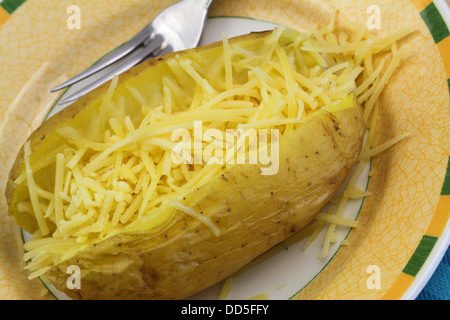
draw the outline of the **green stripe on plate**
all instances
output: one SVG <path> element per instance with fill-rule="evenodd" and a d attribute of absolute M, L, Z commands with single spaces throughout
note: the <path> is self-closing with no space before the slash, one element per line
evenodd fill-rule
<path fill-rule="evenodd" d="M 443 186 L 441 193 L 441 195 L 450 195 L 450 158 L 449 158 L 446 175 L 445 176 Z M 450 84 L 449 82 L 449 86 L 450 88 Z M 449 81 L 450 83 L 450 80 Z"/>
<path fill-rule="evenodd" d="M 438 238 L 433 236 L 424 235 L 414 253 L 409 261 L 402 272 L 415 277 L 425 262 L 434 246 Z"/>
<path fill-rule="evenodd" d="M 431 33 L 435 42 L 438 43 L 445 38 L 450 35 L 449 29 L 448 28 L 440 13 L 434 3 L 432 2 L 420 13 L 423 19 Z"/>
<path fill-rule="evenodd" d="M 0 5 L 10 14 L 11 14 L 27 0 L 0 0 Z"/>
<path fill-rule="evenodd" d="M 448 81 L 447 82 L 449 90 L 449 95 L 450 93 L 450 78 L 446 80 Z"/>

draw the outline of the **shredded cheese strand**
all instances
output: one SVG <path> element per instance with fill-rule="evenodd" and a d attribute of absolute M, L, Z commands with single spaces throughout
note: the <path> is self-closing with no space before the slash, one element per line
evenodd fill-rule
<path fill-rule="evenodd" d="M 49 229 L 47 223 L 44 218 L 44 215 L 41 208 L 38 195 L 36 189 L 36 184 L 33 176 L 33 172 L 30 165 L 31 145 L 30 141 L 26 141 L 24 148 L 24 158 L 26 171 L 26 175 L 28 186 L 29 194 L 31 201 L 32 207 L 35 214 L 36 219 L 41 232 L 43 236 L 49 234 Z"/>
<path fill-rule="evenodd" d="M 360 161 L 364 161 L 369 159 L 385 151 L 391 147 L 398 143 L 410 135 L 409 133 L 405 133 L 405 134 L 400 135 L 382 144 L 367 151 L 363 151 L 360 155 L 358 159 Z"/>

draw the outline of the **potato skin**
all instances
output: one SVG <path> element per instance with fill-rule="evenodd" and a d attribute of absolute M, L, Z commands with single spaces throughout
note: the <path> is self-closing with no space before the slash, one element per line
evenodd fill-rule
<path fill-rule="evenodd" d="M 258 165 L 237 165 L 209 183 L 186 195 L 185 203 L 200 199 L 195 209 L 210 217 L 218 225 L 221 234 L 217 237 L 204 225 L 180 212 L 176 215 L 179 219 L 160 235 L 148 235 L 144 232 L 133 234 L 120 234 L 83 251 L 73 258 L 55 267 L 46 275 L 57 288 L 74 299 L 180 299 L 185 298 L 220 281 L 233 273 L 267 250 L 291 236 L 306 226 L 314 216 L 329 200 L 349 175 L 360 151 L 365 130 L 360 106 L 333 113 L 325 111 L 280 139 L 280 167 L 277 175 L 261 176 Z M 81 290 L 68 290 L 66 285 L 68 265 L 78 265 L 81 270 Z"/>
<path fill-rule="evenodd" d="M 47 120 L 37 129 L 31 134 L 27 141 L 30 141 L 30 147 L 32 153 L 40 147 L 46 136 L 68 120 L 73 118 L 91 104 L 105 95 L 110 85 L 110 80 L 79 99 Z M 11 204 L 16 187 L 14 180 L 20 175 L 24 160 L 24 146 L 22 146 L 10 171 L 5 193 L 8 204 L 8 214 L 27 232 L 32 233 L 37 230 L 37 223 L 36 219 L 28 214 L 11 210 Z M 148 60 L 128 70 L 120 75 L 118 84 L 122 84 L 129 79 L 139 75 L 147 70 L 156 66 L 178 55 L 182 56 L 189 55 L 193 52 L 198 53 L 221 46 L 223 42 L 217 42 L 211 44 L 178 52 L 169 53 L 159 57 Z M 260 32 L 255 32 L 230 39 L 229 44 L 237 42 L 261 39 L 269 35 L 273 31 L 264 31 Z"/>
<path fill-rule="evenodd" d="M 261 254 L 305 227 L 334 194 L 349 175 L 361 148 L 365 130 L 361 107 L 357 107 L 332 113 L 323 110 L 308 122 L 280 139 L 280 166 L 277 175 L 261 175 L 259 165 L 236 165 L 209 183 L 186 195 L 182 203 L 195 203 L 194 209 L 210 217 L 220 230 L 218 238 L 205 225 L 181 212 L 177 212 L 176 220 L 160 234 L 146 232 L 119 234 L 82 251 L 73 258 L 54 267 L 46 275 L 56 288 L 74 299 L 180 299 L 185 298 L 214 284 L 235 272 Z M 76 102 L 44 123 L 30 138 L 32 151 L 37 149 L 46 135 L 66 120 L 73 117 L 93 101 L 101 98 L 109 87 L 108 82 Z M 178 54 L 190 54 L 189 50 L 150 60 L 122 74 L 119 81 L 122 82 Z M 68 276 L 67 267 L 71 265 L 78 265 L 81 271 L 81 290 L 68 290 L 66 283 Z M 13 181 L 20 173 L 24 154 L 22 149 L 10 174 L 6 195 L 10 203 L 16 187 Z M 27 231 L 32 232 L 37 228 L 35 218 L 10 210 L 9 214 Z M 268 34 L 263 31 L 230 40 L 235 41 L 264 37 Z M 221 44 L 216 43 L 195 50 L 205 50 Z"/>

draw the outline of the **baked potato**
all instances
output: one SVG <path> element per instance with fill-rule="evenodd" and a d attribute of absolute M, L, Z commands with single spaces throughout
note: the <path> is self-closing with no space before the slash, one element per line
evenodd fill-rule
<path fill-rule="evenodd" d="M 25 245 L 27 265 L 31 278 L 43 275 L 59 290 L 76 299 L 182 299 L 211 286 L 237 271 L 256 257 L 304 228 L 336 192 L 349 175 L 362 147 L 365 128 L 362 109 L 352 94 L 358 74 L 351 65 L 335 68 L 321 77 L 325 71 L 340 62 L 301 48 L 309 42 L 309 36 L 281 28 L 273 31 L 254 33 L 198 48 L 169 54 L 142 63 L 85 96 L 48 120 L 30 136 L 18 156 L 10 175 L 6 193 L 10 215 L 25 230 L 34 236 Z M 68 289 L 68 266 L 77 265 L 81 272 L 81 289 Z M 244 130 L 259 130 L 257 152 L 251 154 L 252 138 L 241 134 Z M 229 153 L 227 129 L 240 132 L 232 141 L 245 141 Z M 194 135 L 193 143 L 181 144 L 181 136 L 173 139 L 175 130 Z M 198 139 L 195 125 L 200 121 L 206 131 Z M 238 151 L 247 147 L 244 162 L 238 162 Z M 260 161 L 249 161 L 254 154 L 261 156 Z M 264 152 L 262 142 L 269 142 Z"/>

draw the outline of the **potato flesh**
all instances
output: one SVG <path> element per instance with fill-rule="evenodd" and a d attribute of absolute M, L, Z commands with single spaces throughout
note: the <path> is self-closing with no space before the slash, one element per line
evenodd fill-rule
<path fill-rule="evenodd" d="M 132 70 L 125 76 L 126 82 L 121 79 L 121 84 L 119 85 L 114 93 L 114 97 L 122 97 L 115 100 L 115 104 L 111 105 L 106 110 L 102 104 L 101 100 L 95 100 L 83 107 L 79 107 L 83 104 L 83 100 L 67 111 L 61 116 L 67 118 L 71 111 L 74 114 L 81 110 L 74 119 L 71 119 L 65 122 L 65 128 L 69 127 L 74 128 L 83 128 L 83 131 L 77 130 L 78 134 L 84 139 L 88 141 L 92 141 L 96 142 L 100 141 L 104 141 L 105 137 L 104 136 L 106 130 L 114 131 L 120 137 L 120 130 L 111 121 L 111 119 L 122 119 L 128 116 L 131 123 L 135 125 L 139 124 L 145 116 L 145 111 L 151 110 L 162 103 L 163 107 L 163 110 L 167 113 L 184 111 L 179 106 L 191 106 L 196 104 L 196 93 L 198 96 L 198 87 L 194 86 L 195 82 L 192 78 L 195 78 L 195 74 L 189 73 L 189 66 L 195 65 L 194 70 L 200 74 L 206 79 L 209 74 L 209 82 L 214 83 L 214 86 L 222 91 L 226 89 L 228 81 L 224 80 L 215 82 L 216 79 L 222 79 L 226 78 L 226 72 L 222 71 L 225 63 L 217 63 L 218 58 L 217 57 L 223 49 L 219 47 L 213 47 L 208 50 L 200 51 L 198 54 L 197 51 L 192 51 L 190 55 L 188 55 L 190 64 L 184 66 L 185 73 L 180 68 L 181 64 L 173 63 L 177 59 L 176 57 L 168 60 L 164 63 L 160 63 L 152 68 L 148 68 L 153 72 L 136 72 L 138 76 L 131 77 Z M 200 241 L 200 239 L 206 239 L 210 242 L 215 243 L 219 248 L 223 245 L 226 249 L 226 244 L 232 240 L 228 239 L 237 235 L 233 233 L 228 234 L 228 231 L 239 229 L 238 225 L 246 220 L 246 219 L 237 220 L 236 216 L 234 216 L 229 212 L 237 212 L 241 214 L 246 211 L 248 211 L 248 206 L 243 206 L 232 208 L 231 204 L 228 205 L 224 212 L 224 207 L 217 208 L 213 205 L 219 203 L 223 206 L 223 203 L 219 202 L 222 197 L 218 198 L 215 198 L 214 193 L 218 193 L 223 195 L 227 195 L 227 192 L 220 190 L 227 190 L 227 185 L 222 186 L 223 189 L 217 188 L 212 184 L 214 180 L 217 187 L 221 184 L 216 182 L 228 179 L 226 175 L 234 171 L 243 170 L 239 174 L 242 176 L 247 176 L 247 181 L 252 182 L 246 185 L 250 188 L 255 195 L 266 194 L 267 197 L 267 192 L 273 185 L 273 191 L 268 192 L 272 196 L 276 194 L 286 194 L 290 188 L 295 188 L 294 185 L 287 189 L 288 184 L 281 183 L 289 179 L 295 183 L 296 182 L 302 181 L 302 177 L 298 176 L 300 172 L 295 171 L 294 168 L 288 167 L 284 177 L 283 174 L 277 174 L 275 178 L 269 179 L 266 181 L 260 181 L 261 177 L 259 168 L 246 165 L 242 169 L 238 169 L 242 166 L 231 168 L 222 169 L 223 175 L 216 178 L 212 181 L 205 180 L 203 183 L 199 183 L 198 186 L 204 193 L 200 193 L 194 188 L 187 194 L 189 195 L 185 197 L 189 199 L 192 197 L 192 200 L 186 200 L 187 204 L 197 209 L 197 210 L 217 223 L 221 231 L 221 235 L 211 240 L 210 234 L 211 230 L 210 230 L 196 220 L 186 216 L 178 212 L 177 214 L 173 214 L 164 213 L 169 217 L 163 222 L 169 222 L 173 225 L 169 229 L 165 228 L 157 228 L 146 236 L 156 239 L 159 239 L 164 232 L 171 233 L 170 239 L 178 239 L 178 241 L 172 240 L 168 243 L 174 243 L 174 250 L 178 251 L 176 243 L 180 242 L 182 237 L 192 238 L 194 234 L 185 233 L 176 227 L 180 224 L 189 225 L 189 230 L 195 230 L 195 234 L 200 233 L 202 237 L 195 238 L 195 241 Z M 297 231 L 304 227 L 310 220 L 315 212 L 317 210 L 322 206 L 329 197 L 335 191 L 334 187 L 339 185 L 344 176 L 348 173 L 354 159 L 354 155 L 359 151 L 358 144 L 360 141 L 360 135 L 362 131 L 360 127 L 357 126 L 360 125 L 359 120 L 354 123 L 350 123 L 350 128 L 354 129 L 356 133 L 352 135 L 351 133 L 345 138 L 350 140 L 345 142 L 346 144 L 354 147 L 356 149 L 352 149 L 353 153 L 347 154 L 344 160 L 340 163 L 339 161 L 335 161 L 337 166 L 335 171 L 330 170 L 328 173 L 333 176 L 333 180 L 335 183 L 327 191 L 321 190 L 316 193 L 320 196 L 316 200 L 316 204 L 313 200 L 315 195 L 310 194 L 311 190 L 305 193 L 310 197 L 306 198 L 304 194 L 293 194 L 290 196 L 286 195 L 285 206 L 278 205 L 278 207 L 273 209 L 273 211 L 270 216 L 264 216 L 258 217 L 258 213 L 261 211 L 268 210 L 267 205 L 259 206 L 256 204 L 267 204 L 268 199 L 264 199 L 263 201 L 258 201 L 251 206 L 256 209 L 254 211 L 247 219 L 250 222 L 254 220 L 257 221 L 259 220 L 263 222 L 258 228 L 259 231 L 254 233 L 262 232 L 260 230 L 268 230 L 261 233 L 266 236 L 271 235 L 270 230 L 275 230 L 275 225 L 267 222 L 272 217 L 278 217 L 278 221 L 283 222 L 283 228 L 279 228 L 278 232 L 275 232 L 276 236 L 271 237 L 270 241 L 267 241 L 267 245 L 263 246 L 262 245 L 260 250 L 254 247 L 256 243 L 264 242 L 263 238 L 261 239 L 249 237 L 248 242 L 253 244 L 247 246 L 248 250 L 255 254 L 248 254 L 245 259 L 240 259 L 236 256 L 232 265 L 225 264 L 223 271 L 219 266 L 223 260 L 227 258 L 228 254 L 224 250 L 221 256 L 223 258 L 217 260 L 204 252 L 199 252 L 200 256 L 197 256 L 193 261 L 188 260 L 189 264 L 194 264 L 202 270 L 202 268 L 207 268 L 204 270 L 219 270 L 220 278 L 231 271 L 235 270 L 250 260 L 247 259 L 253 257 L 269 248 L 284 239 L 293 232 Z M 90 238 L 92 234 L 83 235 L 87 239 L 83 242 L 81 237 L 76 238 L 71 236 L 67 239 L 61 239 L 60 235 L 53 238 L 59 238 L 67 246 L 72 248 L 72 254 L 77 256 L 77 260 L 83 261 L 84 258 L 87 261 L 91 260 L 90 255 L 96 257 L 96 260 L 103 260 L 96 252 L 92 252 L 92 246 L 95 242 L 97 248 L 104 244 L 108 247 L 110 242 L 112 243 L 117 239 L 122 239 L 123 237 L 127 238 L 127 235 L 121 235 L 120 233 L 124 232 L 123 225 L 119 225 L 119 227 L 112 226 L 109 231 L 114 230 L 108 234 L 102 233 L 102 231 L 97 232 L 96 237 Z M 188 277 L 188 273 L 184 274 L 182 272 L 174 273 L 178 276 L 172 277 L 164 271 L 158 270 L 153 272 L 157 274 L 157 278 L 164 278 L 161 284 L 155 285 L 147 279 L 148 275 L 147 273 L 151 274 L 153 269 L 144 272 L 144 283 L 140 283 L 141 286 L 145 287 L 144 293 L 140 291 L 133 293 L 133 285 L 130 289 L 129 295 L 126 297 L 137 297 L 154 298 L 167 298 L 185 296 L 194 292 L 181 292 L 176 294 L 169 289 L 170 295 L 166 295 L 166 288 L 170 285 L 166 284 L 173 278 L 174 283 L 171 284 L 174 285 L 184 277 Z M 312 92 L 318 85 L 313 83 L 306 83 L 305 86 L 311 88 L 303 88 L 302 93 L 299 93 L 300 97 L 298 98 L 306 98 L 309 104 L 303 106 L 305 114 L 305 118 L 316 112 L 317 113 L 312 120 L 301 125 L 294 124 L 290 125 L 282 126 L 284 141 L 289 141 L 291 140 L 285 137 L 291 133 L 289 132 L 304 132 L 299 130 L 311 122 L 312 123 L 316 123 L 314 118 L 325 118 L 329 117 L 329 113 L 319 111 L 321 106 L 328 100 L 324 96 L 320 97 L 319 96 L 312 100 L 308 100 L 308 94 Z M 43 161 L 49 153 L 55 154 L 53 146 L 67 144 L 67 140 L 60 136 L 64 134 L 64 130 L 61 130 L 61 126 L 59 126 L 59 134 L 54 131 L 46 132 L 44 131 L 52 127 L 51 121 L 47 128 L 43 127 L 38 133 L 34 135 L 35 141 L 37 136 L 45 132 L 46 136 L 43 142 L 41 143 L 39 138 L 35 144 L 34 151 L 30 158 L 31 163 L 38 163 Z M 25 200 L 27 196 L 27 191 L 25 185 L 21 185 L 16 188 L 11 202 L 13 215 L 16 219 L 23 227 L 31 232 L 36 231 L 36 224 L 32 215 L 32 213 L 27 213 L 27 210 L 18 213 L 17 206 Z M 260 56 L 264 59 L 264 55 L 267 51 L 267 47 L 271 48 L 270 37 L 263 37 L 255 36 L 254 39 L 249 38 L 244 41 L 239 42 L 239 46 L 238 47 L 242 54 L 251 52 L 251 55 Z M 271 77 L 272 80 L 280 85 L 284 91 L 284 96 L 289 96 L 289 91 L 293 89 L 293 84 L 299 85 L 297 82 L 292 82 L 294 78 L 288 76 L 283 79 L 281 76 L 283 72 L 283 66 L 280 60 L 284 59 L 282 53 L 278 52 L 274 48 L 274 56 L 278 56 L 278 65 L 274 67 L 269 67 L 274 70 L 275 75 Z M 234 85 L 245 85 L 249 80 L 248 73 L 242 70 L 248 71 L 245 66 L 250 62 L 244 60 L 239 61 L 235 66 L 233 81 Z M 55 181 L 54 172 L 55 172 L 54 165 L 49 165 L 44 169 L 36 170 L 36 180 L 40 182 L 43 189 L 51 190 L 52 186 L 45 185 L 45 181 Z M 239 189 L 238 193 L 236 187 L 228 192 L 230 192 L 229 196 L 224 196 L 223 198 L 228 202 L 234 202 L 229 199 L 233 199 L 237 202 L 244 200 L 244 204 L 248 199 L 244 196 L 244 189 Z M 96 282 L 95 278 L 101 273 L 103 278 L 105 273 L 117 274 L 121 272 L 120 270 L 114 270 L 115 267 L 107 264 L 104 271 L 100 272 L 99 274 L 93 275 L 93 279 L 90 279 L 90 274 L 95 274 L 95 272 L 87 271 L 87 276 L 84 277 L 88 279 L 88 282 L 92 281 L 93 286 Z M 271 73 L 257 65 L 257 68 L 253 70 L 256 78 L 260 81 L 259 86 L 264 87 L 264 85 L 268 80 L 264 78 L 267 73 Z M 66 255 L 65 259 L 68 259 L 64 262 L 59 264 L 59 261 L 64 260 L 60 257 L 56 261 L 57 266 L 50 271 L 49 278 L 56 274 L 58 271 L 63 271 L 64 266 L 71 261 L 70 256 Z M 135 259 L 141 260 L 140 254 L 133 254 L 129 256 L 125 253 L 126 268 L 133 268 L 136 267 Z M 280 162 L 284 167 L 283 158 L 287 162 L 297 160 L 295 161 L 303 160 L 301 156 L 293 153 L 291 157 L 286 156 L 286 150 L 284 154 L 280 152 Z M 279 42 L 286 42 L 283 44 L 287 47 L 292 46 L 298 38 L 293 37 L 293 33 L 287 33 Z M 139 218 L 132 221 L 135 222 L 133 232 L 146 232 L 147 229 L 151 229 L 149 226 L 144 224 L 141 227 Z M 336 114 L 342 113 L 346 114 L 346 117 L 353 117 L 354 115 L 357 119 L 359 115 L 358 108 L 352 108 L 350 112 L 345 107 L 343 111 L 336 112 Z M 302 216 L 297 220 L 291 221 L 278 216 L 281 215 L 286 215 L 289 207 L 292 212 L 297 212 L 294 216 Z M 293 116 L 294 118 L 298 117 L 298 113 L 300 112 L 300 105 L 296 105 L 297 111 L 290 115 L 289 106 L 288 104 L 284 116 L 288 118 Z M 311 181 L 308 181 L 309 187 L 314 187 L 319 190 L 318 186 L 322 185 L 325 179 L 323 176 L 322 179 L 316 178 L 317 182 Z M 165 260 L 158 255 L 158 246 L 167 246 L 163 243 L 160 242 L 161 238 L 155 248 L 153 255 L 157 255 L 161 262 Z M 210 278 L 209 280 L 194 287 L 196 292 L 197 290 L 213 283 Z M 246 247 L 246 243 L 240 241 L 237 243 L 229 243 L 230 247 L 238 249 L 235 245 L 241 246 L 241 248 Z M 98 297 L 99 292 L 95 292 L 95 294 L 92 292 L 82 296 L 84 298 L 88 297 L 93 298 Z M 177 75 L 177 76 L 175 81 L 169 77 L 165 76 L 157 76 L 162 74 L 167 75 L 172 73 Z M 206 86 L 202 88 L 204 96 L 208 96 L 210 88 Z M 148 251 L 156 243 L 146 243 L 144 251 Z M 113 285 L 112 292 L 117 292 L 114 290 L 125 290 L 124 287 Z M 335 98 L 337 102 L 342 98 L 348 96 L 348 91 Z M 303 135 L 311 137 L 311 132 L 321 132 L 317 127 L 307 134 L 303 133 Z M 317 72 L 317 71 L 313 62 L 309 61 L 311 68 L 316 70 L 309 70 L 309 72 Z M 139 245 L 132 244 L 131 247 L 136 247 L 131 251 L 135 252 L 139 252 Z M 218 219 L 219 223 L 215 220 L 215 211 L 222 212 Z M 327 137 L 330 139 L 335 140 L 334 135 L 327 131 L 328 133 Z M 310 206 L 304 206 L 304 201 L 310 201 L 314 204 Z M 154 287 L 157 286 L 161 286 L 161 288 L 157 290 L 149 290 L 149 287 Z M 320 152 L 317 154 L 327 154 L 326 150 L 319 151 L 318 149 L 313 152 Z M 189 278 L 198 279 L 198 276 L 195 276 L 191 271 Z M 243 180 L 239 183 L 235 184 L 241 187 L 246 184 Z M 291 62 L 295 54 L 295 50 L 291 52 L 290 58 Z M 296 61 L 291 66 L 295 71 L 298 61 Z M 100 116 L 96 117 L 92 117 L 92 114 L 96 113 L 100 111 Z M 195 248 L 202 248 L 202 246 L 197 242 L 195 242 Z M 130 243 L 141 242 L 142 238 L 138 240 L 133 239 Z M 236 180 L 238 179 L 232 173 L 229 178 Z M 162 264 L 166 265 L 175 262 L 170 260 Z M 244 97 L 244 102 L 252 102 L 252 100 Z M 117 201 L 116 207 L 112 207 L 111 210 L 114 211 L 117 207 L 120 201 Z M 144 86 L 144 84 L 149 84 L 151 82 L 150 89 Z M 170 94 L 170 98 L 167 98 L 167 92 L 174 93 L 177 94 Z M 112 237 L 109 240 L 101 242 L 104 238 Z M 77 153 L 80 149 L 74 150 L 72 156 Z M 100 94 L 101 90 L 93 92 L 94 97 L 95 93 Z M 200 200 L 205 193 L 207 195 L 205 199 Z M 213 198 L 215 200 L 206 200 L 208 196 Z M 110 267 L 113 267 L 114 271 L 106 270 Z M 83 214 L 88 215 L 88 208 L 84 208 L 87 210 Z M 65 211 L 69 210 L 69 205 L 66 205 Z M 207 264 L 203 262 L 208 260 L 213 260 Z M 185 266 L 181 265 L 180 268 L 185 271 Z M 317 175 L 311 176 L 311 180 L 315 177 L 320 177 Z M 131 205 L 133 199 L 130 199 L 128 204 Z M 190 279 L 183 279 L 188 282 L 190 281 L 195 281 Z M 134 181 L 127 181 L 128 186 L 129 185 Z M 175 193 L 174 193 L 173 198 L 180 195 Z M 115 282 L 125 286 L 122 282 L 117 282 L 115 279 Z M 223 224 L 220 220 L 229 221 Z M 152 225 L 153 228 L 161 226 L 159 225 Z M 211 68 L 206 70 L 207 66 L 214 66 Z M 170 88 L 168 91 L 160 88 Z M 121 126 L 127 128 L 126 123 Z M 248 197 L 252 197 L 252 193 L 246 196 Z M 125 238 L 122 242 L 129 242 Z M 211 278 L 215 281 L 218 281 L 217 278 Z M 47 208 L 51 205 L 47 202 Z M 105 258 L 105 262 L 111 259 Z M 326 132 L 323 132 L 323 136 L 325 137 Z M 237 57 L 239 53 L 234 52 Z M 84 267 L 88 268 L 89 263 Z M 222 57 L 219 61 L 224 61 Z M 38 144 L 40 148 L 35 148 Z M 304 208 L 300 208 L 302 203 Z M 107 252 L 105 256 L 110 256 Z M 176 261 L 180 257 L 175 257 Z M 123 264 L 120 268 L 125 268 Z M 207 210 L 209 208 L 215 208 L 214 210 L 211 209 Z M 292 180 L 295 178 L 291 175 L 294 175 L 296 180 Z M 283 229 L 289 229 L 288 232 Z M 315 190 L 312 188 L 306 188 L 308 189 Z M 104 87 L 102 91 L 106 91 Z M 334 123 L 335 119 L 330 123 Z M 319 137 L 316 141 L 320 141 Z M 288 151 L 290 147 L 286 147 Z M 327 160 L 331 161 L 331 157 Z M 281 201 L 279 197 L 277 201 Z M 117 233 L 119 235 L 112 236 Z M 313 59 L 307 56 L 306 58 Z M 277 184 L 280 184 L 277 189 Z M 114 215 L 110 214 L 111 218 Z M 288 145 L 293 143 L 291 141 Z M 156 157 L 159 155 L 152 155 Z M 290 130 L 287 130 L 288 126 Z M 104 128 L 101 130 L 98 128 Z M 306 139 L 303 136 L 302 139 Z M 306 157 L 309 154 L 305 154 Z M 190 196 L 195 194 L 196 196 Z M 254 224 L 258 226 L 258 223 Z M 150 236 L 151 233 L 154 236 Z M 201 251 L 203 250 L 199 249 L 197 250 Z M 87 291 L 91 291 L 89 288 Z M 326 126 L 323 125 L 324 129 Z M 141 270 L 142 266 L 139 267 Z M 164 225 L 164 223 L 159 224 Z M 330 126 L 328 123 L 327 126 Z M 284 73 L 286 73 L 285 69 Z M 308 152 L 312 150 L 308 150 Z"/>

